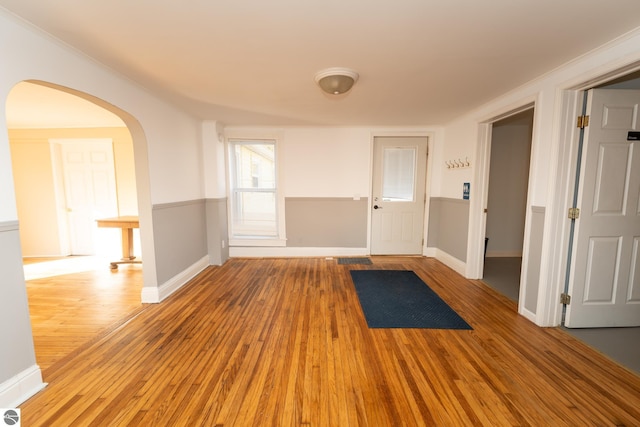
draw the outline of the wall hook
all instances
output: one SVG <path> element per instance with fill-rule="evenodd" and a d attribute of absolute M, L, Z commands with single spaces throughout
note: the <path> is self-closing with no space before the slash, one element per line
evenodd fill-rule
<path fill-rule="evenodd" d="M 447 168 L 448 169 L 452 169 L 470 167 L 470 163 L 467 156 L 463 162 L 462 158 L 455 159 L 449 160 L 445 160 L 445 164 Z"/>

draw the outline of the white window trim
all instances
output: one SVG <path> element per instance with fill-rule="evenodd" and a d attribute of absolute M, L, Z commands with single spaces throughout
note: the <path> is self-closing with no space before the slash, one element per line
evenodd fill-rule
<path fill-rule="evenodd" d="M 250 141 L 273 141 L 275 146 L 276 166 L 276 213 L 277 235 L 273 237 L 234 237 L 232 233 L 232 208 L 231 203 L 227 203 L 229 247 L 286 247 L 285 207 L 282 183 L 280 170 L 281 154 L 281 147 L 283 139 L 283 132 L 279 130 L 254 128 L 256 129 L 225 128 L 226 177 L 226 185 L 227 197 L 231 202 L 231 180 L 230 157 L 229 147 L 230 142 L 239 140 Z"/>

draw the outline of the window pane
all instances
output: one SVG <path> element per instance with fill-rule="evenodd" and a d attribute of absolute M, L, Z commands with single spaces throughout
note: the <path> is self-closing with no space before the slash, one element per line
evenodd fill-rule
<path fill-rule="evenodd" d="M 233 141 L 230 146 L 230 159 L 232 167 L 231 180 L 232 192 L 231 229 L 233 237 L 278 237 L 276 205 L 277 207 L 275 160 L 275 143 L 271 141 Z"/>
<path fill-rule="evenodd" d="M 274 192 L 263 192 L 235 191 L 234 196 L 233 205 L 234 209 L 233 222 L 233 234 L 236 236 L 258 236 L 262 237 L 271 236 L 276 236 L 276 213 L 275 208 L 276 204 Z"/>
<path fill-rule="evenodd" d="M 383 158 L 383 192 L 382 196 L 384 201 L 414 201 L 415 168 L 415 162 L 416 152 L 415 148 L 385 148 Z"/>
<path fill-rule="evenodd" d="M 234 144 L 235 172 L 235 180 L 236 188 L 275 188 L 275 169 L 274 161 L 275 159 L 274 144 L 270 143 L 239 143 Z"/>

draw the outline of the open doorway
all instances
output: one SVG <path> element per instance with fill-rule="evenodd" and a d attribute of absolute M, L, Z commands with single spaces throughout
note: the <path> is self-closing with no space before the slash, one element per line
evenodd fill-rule
<path fill-rule="evenodd" d="M 114 114 L 86 100 L 67 92 L 31 82 L 22 82 L 15 86 L 7 100 L 7 121 L 25 274 L 37 361 L 45 370 L 101 331 L 109 328 L 116 320 L 141 306 L 142 272 L 140 264 L 112 271 L 109 262 L 120 257 L 120 229 L 98 229 L 95 219 L 86 220 L 80 233 L 73 223 L 74 213 L 68 202 L 70 193 L 79 191 L 86 200 L 93 201 L 105 181 L 92 180 L 88 185 L 68 181 L 83 173 L 78 168 L 65 172 L 60 153 L 65 152 L 76 158 L 81 150 L 63 150 L 64 145 L 89 146 L 100 140 L 103 146 L 101 153 L 110 155 L 115 192 L 108 211 L 95 210 L 95 215 L 138 215 L 138 206 L 132 135 L 124 122 Z M 72 241 L 74 226 L 77 234 L 92 234 L 79 257 Z M 99 158 L 95 151 L 85 150 L 88 157 Z M 103 169 L 93 175 L 105 175 Z M 140 242 L 138 230 L 134 241 Z M 135 246 L 140 256 L 140 243 Z M 90 211 L 94 203 L 88 203 Z"/>
<path fill-rule="evenodd" d="M 485 251 L 483 275 L 483 281 L 511 300 L 518 302 L 519 297 L 528 185 L 534 112 L 532 108 L 492 123 L 489 178 L 485 240 Z"/>

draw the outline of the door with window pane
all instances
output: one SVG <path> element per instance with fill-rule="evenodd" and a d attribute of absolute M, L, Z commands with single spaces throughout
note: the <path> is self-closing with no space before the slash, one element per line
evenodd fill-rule
<path fill-rule="evenodd" d="M 278 236 L 277 223 L 276 200 L 276 176 L 275 141 L 230 141 L 231 189 L 231 233 L 233 238 L 274 238 Z"/>
<path fill-rule="evenodd" d="M 413 255 L 422 254 L 424 226 L 425 184 L 427 157 L 427 137 L 375 137 L 374 145 L 373 189 L 371 231 L 371 255 Z"/>

